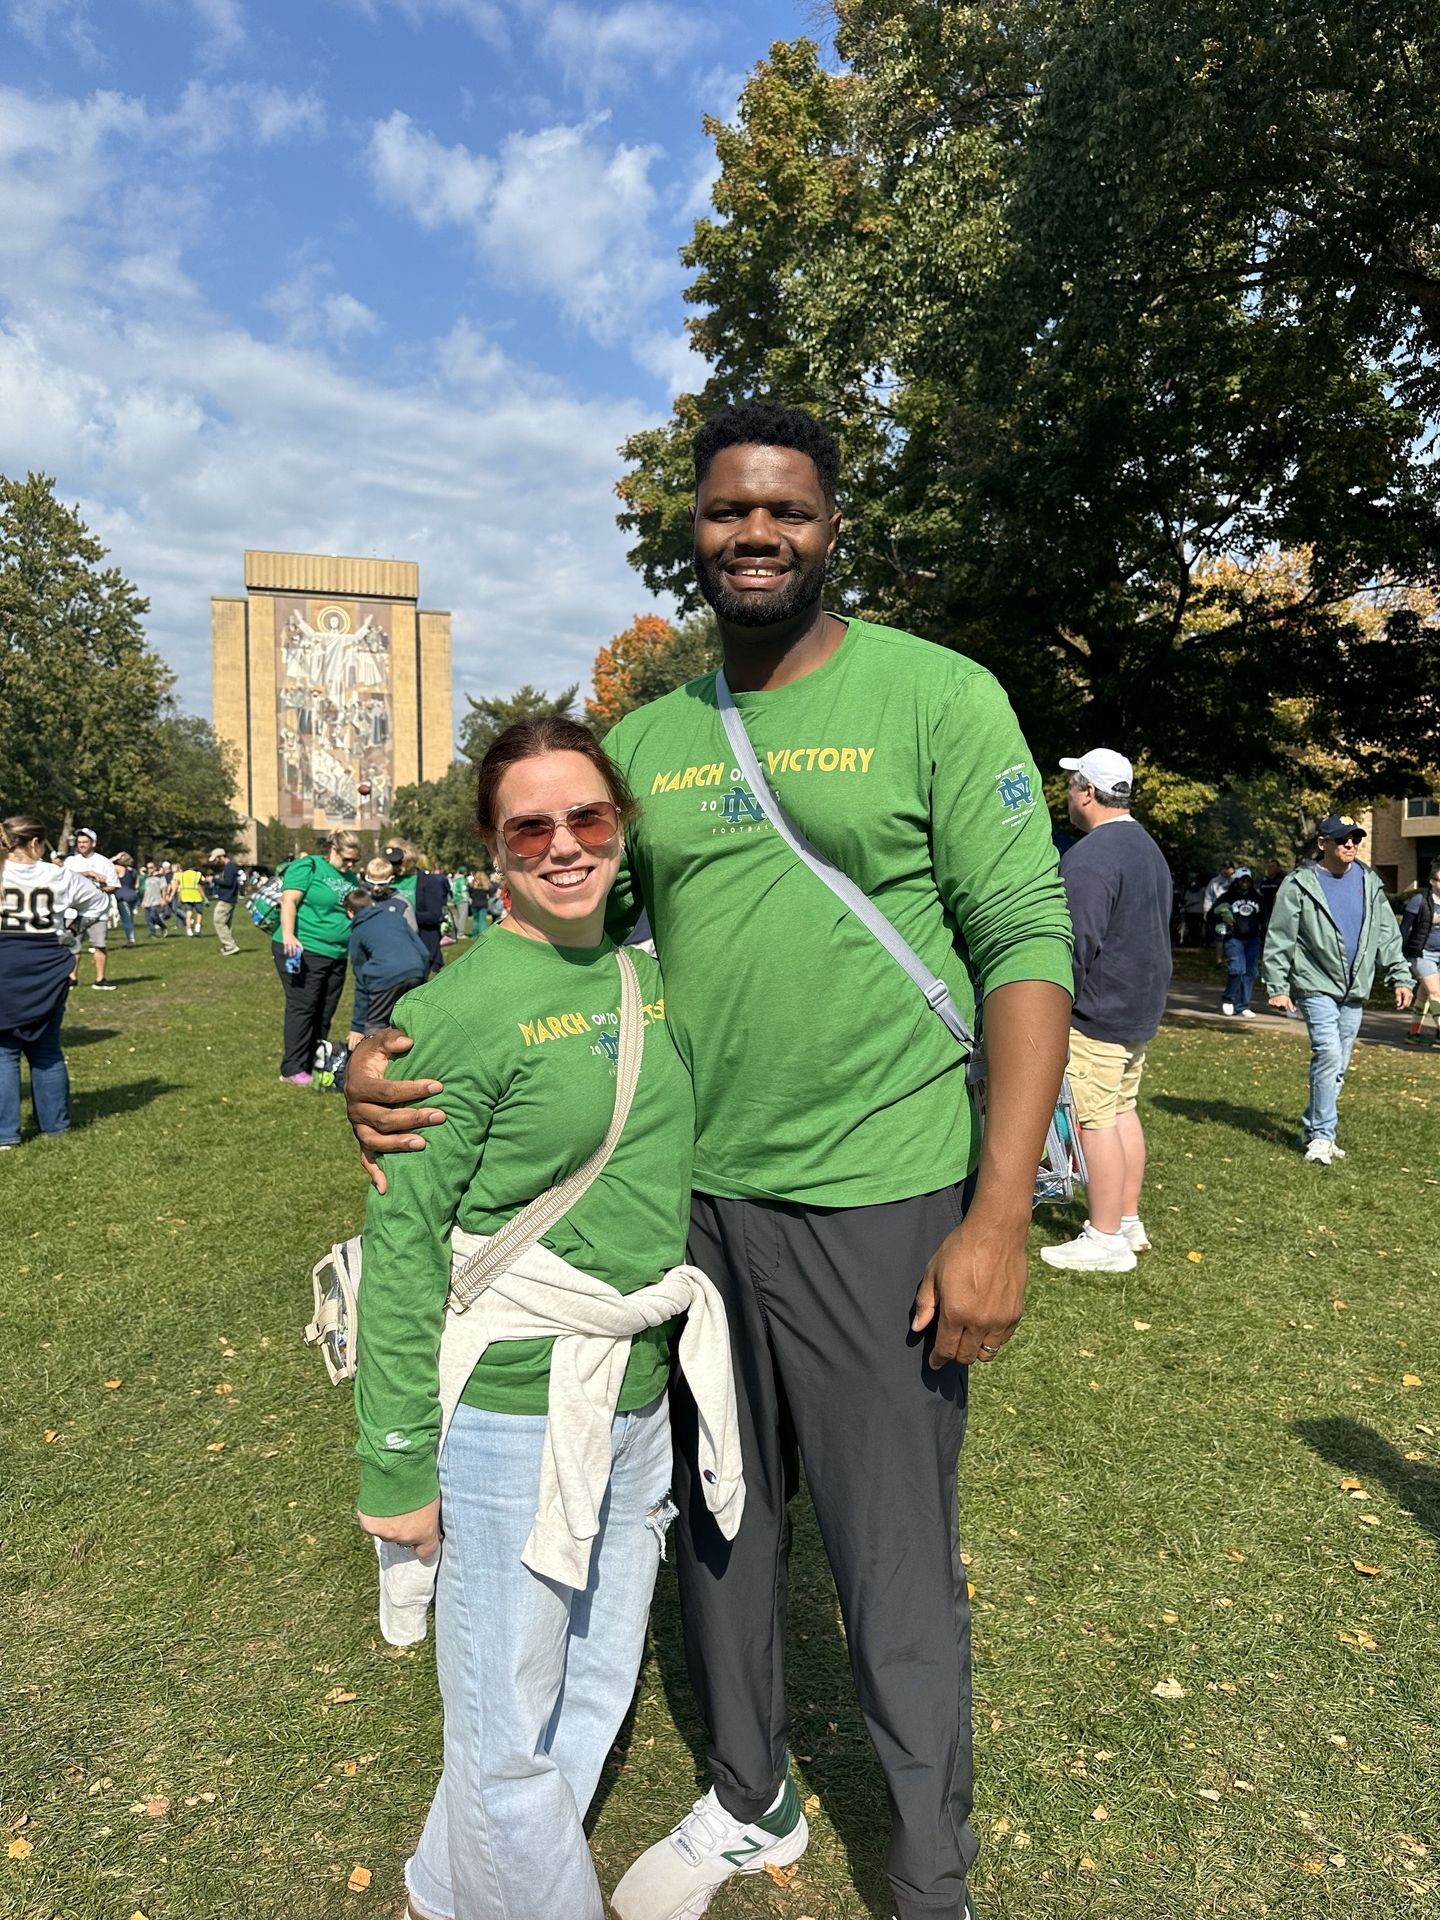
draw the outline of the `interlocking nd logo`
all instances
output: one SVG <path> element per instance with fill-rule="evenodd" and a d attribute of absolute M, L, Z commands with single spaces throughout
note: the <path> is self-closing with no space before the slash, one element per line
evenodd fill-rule
<path fill-rule="evenodd" d="M 762 821 L 765 817 L 763 807 L 751 794 L 737 786 L 733 786 L 725 795 L 722 806 L 722 816 L 727 822 L 736 823 L 746 820 Z"/>
<path fill-rule="evenodd" d="M 1003 771 L 996 779 L 996 790 L 1005 814 L 1012 818 L 1017 818 L 1031 810 L 1035 803 L 1034 787 L 1030 773 L 1023 764 L 1016 764 Z"/>

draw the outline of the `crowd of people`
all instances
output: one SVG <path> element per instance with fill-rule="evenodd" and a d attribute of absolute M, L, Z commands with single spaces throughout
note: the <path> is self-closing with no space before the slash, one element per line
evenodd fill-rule
<path fill-rule="evenodd" d="M 718 627 L 724 668 L 626 717 L 604 741 L 557 717 L 502 732 L 479 767 L 477 822 L 490 865 L 469 875 L 434 873 L 399 840 L 367 862 L 345 828 L 259 884 L 219 847 L 204 865 L 105 859 L 88 829 L 60 865 L 34 819 L 6 820 L 0 958 L 0 1149 L 19 1144 L 22 1056 L 43 1133 L 70 1123 L 60 1027 L 83 940 L 105 990 L 109 923 L 200 938 L 207 900 L 223 955 L 247 886 L 283 993 L 282 1082 L 311 1085 L 353 971 L 345 1099 L 372 1183 L 363 1236 L 364 1338 L 348 1327 L 359 1431 L 359 1523 L 378 1543 L 383 1631 L 409 1643 L 434 1602 L 445 1764 L 406 1874 L 409 1920 L 604 1913 L 584 1825 L 603 1763 L 630 1704 L 659 1560 L 675 1544 L 688 1671 L 705 1729 L 708 1790 L 633 1862 L 609 1898 L 618 1920 L 698 1920 L 729 1878 L 791 1867 L 809 1842 L 790 1762 L 783 1678 L 790 1505 L 802 1462 L 840 1602 L 860 1705 L 885 1777 L 892 1830 L 887 1865 L 895 1920 L 971 1920 L 970 1616 L 956 1501 L 971 1370 L 1003 1353 L 1023 1314 L 1035 1173 L 1068 1078 L 1091 1216 L 1042 1258 L 1060 1270 L 1126 1271 L 1153 1250 L 1141 1216 L 1147 1152 L 1138 1093 L 1171 983 L 1174 885 L 1161 849 L 1136 816 L 1133 763 L 1109 746 L 1062 758 L 1073 837 L 1058 859 L 1039 774 L 996 679 L 966 657 L 823 605 L 839 525 L 837 441 L 804 410 L 754 403 L 724 409 L 695 435 L 694 569 Z M 1339 1094 L 1377 969 L 1403 1009 L 1440 1011 L 1440 863 L 1398 925 L 1351 819 L 1321 820 L 1314 858 L 1261 878 L 1229 861 L 1200 894 L 1201 928 L 1225 967 L 1224 1014 L 1244 1019 L 1256 988 L 1309 1027 L 1312 1060 L 1300 1138 L 1307 1162 L 1334 1165 Z M 986 1088 L 983 1132 L 966 1081 L 982 1016 Z M 482 930 L 463 966 L 441 967 L 445 939 Z"/>

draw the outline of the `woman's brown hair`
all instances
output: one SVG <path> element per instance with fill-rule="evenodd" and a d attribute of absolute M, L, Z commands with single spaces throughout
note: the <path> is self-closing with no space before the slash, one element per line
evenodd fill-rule
<path fill-rule="evenodd" d="M 480 765 L 477 786 L 477 820 L 483 835 L 494 836 L 498 826 L 495 810 L 498 788 L 508 768 L 525 759 L 560 752 L 573 752 L 587 759 L 599 771 L 624 826 L 638 817 L 640 809 L 621 770 L 583 724 L 561 716 L 549 715 L 518 721 L 505 728 L 487 750 Z"/>

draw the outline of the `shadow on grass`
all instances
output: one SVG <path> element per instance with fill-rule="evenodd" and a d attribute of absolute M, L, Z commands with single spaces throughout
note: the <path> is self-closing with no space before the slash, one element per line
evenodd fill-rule
<path fill-rule="evenodd" d="M 1418 1523 L 1440 1548 L 1440 1470 L 1427 1464 L 1407 1461 L 1396 1447 L 1374 1429 L 1350 1418 L 1334 1418 L 1296 1421 L 1294 1429 L 1300 1439 L 1324 1459 L 1375 1486 L 1379 1486 Z"/>
<path fill-rule="evenodd" d="M 1198 1124 L 1225 1126 L 1251 1135 L 1269 1144 L 1284 1146 L 1292 1145 L 1297 1133 L 1296 1124 L 1282 1122 L 1266 1111 L 1224 1100 L 1207 1100 L 1157 1093 L 1151 1104 L 1158 1109 Z"/>
<path fill-rule="evenodd" d="M 816 1793 L 843 1847 L 852 1885 L 876 1920 L 888 1920 L 894 1908 L 884 1866 L 890 1830 L 885 1783 L 857 1705 L 847 1646 L 839 1622 L 838 1602 L 811 1505 L 802 1488 L 790 1505 L 794 1532 L 789 1564 L 786 1646 L 786 1692 L 791 1711 L 790 1747 L 802 1794 Z M 712 1785 L 705 1754 L 705 1729 L 688 1680 L 676 1581 L 661 1581 L 649 1621 L 656 1665 L 674 1725 L 691 1752 L 694 1781 L 676 1780 L 673 1805 L 657 1810 L 656 1840 Z M 634 1731 L 636 1709 L 633 1704 L 607 1763 L 585 1826 L 591 1830 L 624 1768 Z"/>
<path fill-rule="evenodd" d="M 62 1030 L 62 1045 L 65 1051 L 111 1040 L 119 1036 L 121 1029 L 116 1027 L 90 1027 L 65 1025 Z"/>
<path fill-rule="evenodd" d="M 179 1090 L 178 1084 L 152 1077 L 148 1077 L 110 1087 L 75 1091 L 72 1095 L 72 1130 L 79 1130 L 116 1115 L 137 1111 L 164 1095 Z"/>

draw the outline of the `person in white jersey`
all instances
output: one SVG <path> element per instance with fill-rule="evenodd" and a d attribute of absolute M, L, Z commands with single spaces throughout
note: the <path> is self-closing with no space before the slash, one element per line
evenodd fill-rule
<path fill-rule="evenodd" d="M 90 919 L 84 929 L 89 941 L 95 968 L 92 990 L 115 990 L 106 977 L 109 922 L 108 900 L 119 890 L 119 875 L 112 862 L 98 852 L 97 837 L 92 829 L 81 827 L 75 834 L 75 851 L 64 862 L 65 868 L 86 878 L 107 897 L 106 911 Z"/>

